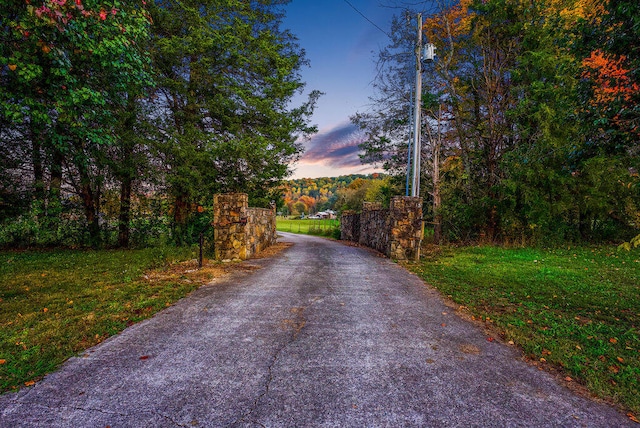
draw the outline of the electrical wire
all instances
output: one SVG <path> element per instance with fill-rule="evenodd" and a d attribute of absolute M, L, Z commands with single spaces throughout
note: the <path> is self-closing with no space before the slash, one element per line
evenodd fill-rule
<path fill-rule="evenodd" d="M 359 14 L 366 20 L 379 30 L 388 37 L 391 38 L 391 36 L 379 26 L 374 22 L 371 20 L 359 10 L 351 3 L 347 0 L 343 1 L 348 4 L 351 8 Z"/>

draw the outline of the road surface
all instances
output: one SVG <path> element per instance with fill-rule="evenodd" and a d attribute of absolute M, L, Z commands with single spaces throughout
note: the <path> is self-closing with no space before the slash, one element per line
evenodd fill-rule
<path fill-rule="evenodd" d="M 457 317 L 443 303 L 437 293 L 407 271 L 370 250 L 309 236 L 282 234 L 294 245 L 275 257 L 245 262 L 241 272 L 199 290 L 151 319 L 131 327 L 80 356 L 69 360 L 61 369 L 30 388 L 0 397 L 0 427 L 282 427 L 467 426 L 490 427 L 519 426 L 534 427 L 569 426 L 619 427 L 636 425 L 612 408 L 575 395 L 546 374 L 522 361 L 516 349 L 489 340 L 479 328 Z"/>

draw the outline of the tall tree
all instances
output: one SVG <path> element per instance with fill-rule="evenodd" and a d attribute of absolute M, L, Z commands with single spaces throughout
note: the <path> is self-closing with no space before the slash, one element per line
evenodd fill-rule
<path fill-rule="evenodd" d="M 6 135 L 10 138 L 19 133 L 27 138 L 32 165 L 31 174 L 36 197 L 41 198 L 44 191 L 45 170 L 48 174 L 48 209 L 59 205 L 60 191 L 65 174 L 81 198 L 92 242 L 99 242 L 98 211 L 104 149 L 113 142 L 114 112 L 124 107 L 123 95 L 131 85 L 138 85 L 147 78 L 145 71 L 145 55 L 137 46 L 147 37 L 149 24 L 143 5 L 136 2 L 127 2 L 108 8 L 96 0 L 47 0 L 35 4 L 13 0 L 3 0 L 0 4 L 3 11 L 0 21 L 0 59 L 1 73 L 0 109 L 4 119 L 11 124 L 11 130 Z"/>
<path fill-rule="evenodd" d="M 158 0 L 154 8 L 153 60 L 159 84 L 154 101 L 156 108 L 158 129 L 157 146 L 167 169 L 166 182 L 173 201 L 174 224 L 178 243 L 185 238 L 187 224 L 194 203 L 208 199 L 213 193 L 223 191 L 245 191 L 253 198 L 266 199 L 269 190 L 289 173 L 287 164 L 298 156 L 302 147 L 296 142 L 298 135 L 315 131 L 307 122 L 319 93 L 313 91 L 308 102 L 297 108 L 290 108 L 291 99 L 303 86 L 298 71 L 305 63 L 303 51 L 298 47 L 292 34 L 280 28 L 282 13 L 280 7 L 285 1 L 257 1 L 223 0 L 189 1 Z"/>
<path fill-rule="evenodd" d="M 620 0 L 593 0 L 592 12 L 583 14 L 573 45 L 575 53 L 584 60 L 581 85 L 582 104 L 579 117 L 584 121 L 586 140 L 581 150 L 574 155 L 574 161 L 583 177 L 600 186 L 599 198 L 592 198 L 597 204 L 594 208 L 606 214 L 599 216 L 600 223 L 613 224 L 624 227 L 634 224 L 637 232 L 637 219 L 640 208 L 640 127 L 640 6 L 636 1 Z"/>

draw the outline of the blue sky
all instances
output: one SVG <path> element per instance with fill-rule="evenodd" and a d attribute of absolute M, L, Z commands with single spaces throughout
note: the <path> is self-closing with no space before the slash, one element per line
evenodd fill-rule
<path fill-rule="evenodd" d="M 302 78 L 307 84 L 305 92 L 317 89 L 325 93 L 319 100 L 312 122 L 318 126 L 319 132 L 306 145 L 307 149 L 301 160 L 295 165 L 293 178 L 331 176 L 355 173 L 366 173 L 374 171 L 371 167 L 359 163 L 357 144 L 361 141 L 362 135 L 348 120 L 355 112 L 367 110 L 368 98 L 373 92 L 372 83 L 375 77 L 375 53 L 388 43 L 387 36 L 366 20 L 343 0 L 294 0 L 285 8 L 287 15 L 284 21 L 284 27 L 289 29 L 298 37 L 300 45 L 305 51 L 311 66 L 302 70 Z M 387 32 L 394 10 L 381 6 L 379 0 L 348 0 L 352 5 Z"/>

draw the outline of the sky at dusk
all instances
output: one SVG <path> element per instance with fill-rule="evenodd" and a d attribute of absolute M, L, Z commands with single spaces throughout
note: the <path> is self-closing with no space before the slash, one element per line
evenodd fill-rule
<path fill-rule="evenodd" d="M 332 176 L 374 172 L 371 166 L 361 164 L 358 157 L 358 144 L 363 138 L 363 133 L 350 123 L 349 117 L 359 111 L 365 111 L 369 102 L 368 98 L 373 92 L 372 84 L 376 71 L 375 62 L 376 52 L 388 43 L 387 36 L 364 18 L 344 0 L 294 0 L 285 8 L 287 15 L 283 23 L 299 40 L 300 45 L 305 51 L 311 66 L 302 70 L 302 80 L 306 82 L 305 95 L 312 90 L 319 90 L 325 93 L 318 102 L 313 118 L 312 123 L 318 126 L 319 132 L 310 141 L 305 143 L 306 150 L 300 161 L 295 164 L 293 178 Z M 394 10 L 381 6 L 379 0 L 348 0 L 364 15 L 387 32 Z"/>

